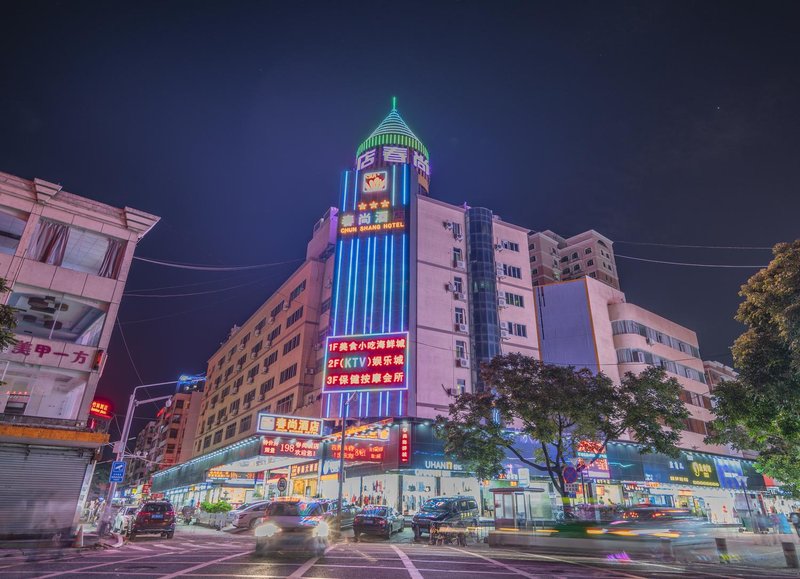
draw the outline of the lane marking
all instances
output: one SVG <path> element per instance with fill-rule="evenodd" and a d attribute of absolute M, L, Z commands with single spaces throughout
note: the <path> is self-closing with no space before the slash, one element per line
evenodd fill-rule
<path fill-rule="evenodd" d="M 156 547 L 169 550 L 172 551 L 181 551 L 183 550 L 179 547 L 175 547 L 168 545 L 160 543 L 157 543 L 153 544 L 153 547 Z"/>
<path fill-rule="evenodd" d="M 152 552 L 150 549 L 140 546 L 133 545 L 129 544 L 130 545 L 126 545 L 126 548 L 135 550 L 140 551 L 148 552 Z"/>
<path fill-rule="evenodd" d="M 310 570 L 319 559 L 319 557 L 313 557 L 304 563 L 290 575 L 286 579 L 298 579 L 302 577 L 308 570 Z"/>
<path fill-rule="evenodd" d="M 80 568 L 66 571 L 60 571 L 35 577 L 34 579 L 47 579 L 51 577 L 68 574 L 72 574 L 104 566 L 119 564 L 124 564 L 146 559 L 163 556 L 170 553 L 158 553 L 150 555 L 140 556 L 122 560 L 112 561 L 106 561 Z"/>
<path fill-rule="evenodd" d="M 160 576 L 159 579 L 170 579 L 186 575 L 204 567 L 210 566 L 226 560 L 245 555 L 248 552 L 242 552 L 229 555 L 225 557 L 202 563 L 174 573 Z"/>
<path fill-rule="evenodd" d="M 510 565 L 503 563 L 482 555 L 453 547 L 448 547 L 448 548 L 461 553 L 481 558 L 507 570 L 529 579 L 540 579 L 541 575 L 533 575 Z"/>
<path fill-rule="evenodd" d="M 399 557 L 407 571 L 412 579 L 423 579 L 422 575 L 417 568 L 416 568 L 411 560 L 404 552 L 394 545 L 391 545 L 392 548 Z"/>

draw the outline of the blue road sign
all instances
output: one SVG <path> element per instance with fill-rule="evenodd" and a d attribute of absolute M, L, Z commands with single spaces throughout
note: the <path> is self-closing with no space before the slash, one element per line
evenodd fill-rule
<path fill-rule="evenodd" d="M 576 482 L 578 475 L 578 471 L 575 467 L 571 466 L 565 466 L 562 471 L 562 475 L 565 482 L 569 484 Z"/>
<path fill-rule="evenodd" d="M 126 469 L 126 463 L 122 461 L 114 461 L 111 466 L 109 480 L 109 482 L 114 483 L 119 483 L 123 482 L 124 477 Z"/>

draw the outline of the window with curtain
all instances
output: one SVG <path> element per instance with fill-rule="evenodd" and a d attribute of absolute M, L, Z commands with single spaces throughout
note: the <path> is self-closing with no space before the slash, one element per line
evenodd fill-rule
<path fill-rule="evenodd" d="M 28 214 L 13 209 L 2 207 L 0 210 L 0 252 L 8 254 L 14 254 L 19 244 L 28 216 Z"/>
<path fill-rule="evenodd" d="M 45 219 L 41 219 L 29 251 L 29 256 L 37 261 L 107 278 L 116 279 L 119 275 L 126 242 Z"/>

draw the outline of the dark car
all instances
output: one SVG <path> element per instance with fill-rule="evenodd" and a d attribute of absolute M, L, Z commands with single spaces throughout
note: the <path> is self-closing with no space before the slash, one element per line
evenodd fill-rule
<path fill-rule="evenodd" d="M 255 528 L 256 544 L 256 554 L 263 555 L 297 553 L 319 555 L 323 553 L 328 544 L 330 527 L 328 523 L 324 503 L 317 501 L 307 501 L 299 499 L 278 499 L 268 505 L 261 521 Z"/>
<path fill-rule="evenodd" d="M 431 524 L 461 525 L 468 526 L 477 526 L 479 515 L 478 506 L 474 497 L 458 496 L 454 497 L 439 497 L 430 499 L 423 504 L 420 510 L 412 519 L 412 527 L 415 538 L 419 538 L 422 533 L 430 533 Z"/>
<path fill-rule="evenodd" d="M 355 517 L 360 511 L 359 507 L 343 500 L 342 507 L 341 529 L 351 528 Z M 318 501 L 324 506 L 326 520 L 332 527 L 336 525 L 337 511 L 337 507 L 338 501 L 334 500 L 326 500 L 322 501 Z"/>
<path fill-rule="evenodd" d="M 405 526 L 404 518 L 394 509 L 390 507 L 380 506 L 365 507 L 365 509 L 355 516 L 353 523 L 353 529 L 356 540 L 360 534 L 376 534 L 388 539 L 392 533 L 403 530 Z"/>
<path fill-rule="evenodd" d="M 176 522 L 176 517 L 172 504 L 167 501 L 146 501 L 136 513 L 131 522 L 129 536 L 131 540 L 138 534 L 160 534 L 164 537 L 168 538 L 172 538 L 174 534 Z"/>
<path fill-rule="evenodd" d="M 710 527 L 705 519 L 693 515 L 689 509 L 669 507 L 636 507 L 625 509 L 617 519 L 599 528 L 588 530 L 589 534 L 634 540 L 670 539 L 674 541 L 689 541 L 706 537 L 709 533 Z"/>

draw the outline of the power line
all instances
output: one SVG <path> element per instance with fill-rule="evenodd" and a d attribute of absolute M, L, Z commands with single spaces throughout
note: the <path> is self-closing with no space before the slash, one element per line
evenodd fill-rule
<path fill-rule="evenodd" d="M 231 276 L 224 276 L 226 277 L 211 280 L 207 280 L 189 283 L 155 287 L 149 288 L 138 288 L 128 290 L 132 293 L 148 292 L 169 289 L 175 289 L 189 287 L 194 287 L 213 284 L 225 281 L 229 281 Z"/>
<path fill-rule="evenodd" d="M 770 246 L 729 246 L 707 245 L 674 244 L 668 243 L 642 242 L 613 240 L 615 244 L 621 244 L 645 246 L 667 247 L 676 248 L 707 249 L 736 250 L 771 250 L 774 248 Z"/>
<path fill-rule="evenodd" d="M 214 266 L 198 264 L 192 264 L 157 260 L 136 256 L 133 259 L 153 264 L 185 270 L 208 271 L 240 271 L 258 269 L 272 267 L 301 262 L 305 260 L 301 258 L 292 260 L 262 264 L 243 266 Z"/>
<path fill-rule="evenodd" d="M 260 278 L 245 283 L 216 289 L 197 292 L 192 292 L 172 294 L 153 294 L 127 293 L 123 294 L 123 297 L 156 298 L 167 298 L 184 297 L 200 295 L 205 295 L 223 292 L 248 286 L 265 281 L 265 278 Z"/>
<path fill-rule="evenodd" d="M 756 265 L 740 265 L 718 264 L 706 264 L 686 262 L 679 262 L 649 259 L 624 255 L 615 252 L 615 257 L 645 262 L 671 265 L 693 267 L 716 268 L 729 268 L 752 269 L 759 269 L 766 268 L 768 264 Z"/>
<path fill-rule="evenodd" d="M 116 321 L 119 329 L 123 344 L 127 353 L 128 358 L 130 362 L 139 381 L 140 385 L 145 383 L 142 378 L 134 361 L 122 328 L 122 326 L 118 317 Z"/>

